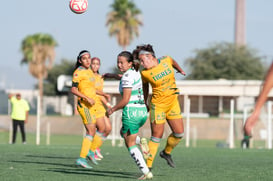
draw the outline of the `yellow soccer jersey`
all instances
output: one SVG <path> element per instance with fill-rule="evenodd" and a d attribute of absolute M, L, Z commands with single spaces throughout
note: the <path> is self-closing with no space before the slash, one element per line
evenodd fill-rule
<path fill-rule="evenodd" d="M 85 95 L 96 100 L 96 95 L 95 82 L 95 78 L 94 74 L 91 69 L 85 69 L 84 67 L 80 66 L 74 71 L 72 81 L 75 85 L 75 83 L 78 84 L 78 88 L 79 92 L 80 92 Z"/>
<path fill-rule="evenodd" d="M 173 61 L 172 57 L 166 56 L 165 56 L 158 59 L 159 64 L 155 67 L 151 69 L 147 70 L 144 69 L 141 73 L 142 74 L 143 82 L 148 82 L 151 84 L 152 88 L 152 96 L 151 103 L 155 104 L 168 105 L 176 98 L 179 93 L 179 91 L 176 85 L 175 80 L 174 69 L 172 65 Z"/>
<path fill-rule="evenodd" d="M 96 90 L 98 90 L 103 91 L 103 87 L 104 81 L 101 75 L 97 74 L 93 74 L 95 75 L 95 86 Z M 103 105 L 100 99 L 97 104 L 102 105 Z M 96 95 L 100 98 L 102 96 L 98 95 Z"/>
<path fill-rule="evenodd" d="M 93 74 L 95 75 L 95 86 L 96 90 L 98 90 L 103 91 L 103 87 L 104 81 L 101 75 L 97 74 Z"/>

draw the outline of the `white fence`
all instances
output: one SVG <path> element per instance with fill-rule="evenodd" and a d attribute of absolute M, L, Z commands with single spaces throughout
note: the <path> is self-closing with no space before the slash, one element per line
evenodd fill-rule
<path fill-rule="evenodd" d="M 198 136 L 202 129 L 206 128 L 201 128 L 195 125 L 191 125 L 191 110 L 190 112 L 191 103 L 190 99 L 187 99 L 186 104 L 186 111 L 184 114 L 185 126 L 184 124 L 185 130 L 185 146 L 187 147 L 194 146 L 198 146 L 197 143 Z M 265 107 L 266 107 L 261 115 L 261 119 L 265 129 L 260 131 L 263 135 L 262 137 L 265 141 L 265 147 L 272 150 L 272 102 L 268 101 Z M 122 139 L 120 135 L 121 121 L 121 111 L 115 113 L 111 116 L 112 128 L 112 132 L 107 139 L 112 139 L 112 145 L 115 146 L 117 141 L 119 142 L 119 145 L 122 144 Z M 227 135 L 226 139 L 229 148 L 235 148 L 234 140 L 235 141 L 234 135 L 236 131 L 235 126 L 235 119 L 234 104 L 234 100 L 231 100 L 230 103 L 229 126 L 225 129 L 229 131 L 227 131 Z M 36 122 L 36 144 L 39 145 L 40 143 L 40 126 L 41 128 L 40 121 L 40 113 L 37 109 Z M 44 127 L 46 128 L 46 143 L 50 145 L 50 136 L 52 128 L 51 129 L 50 120 L 48 119 Z M 244 109 L 243 115 L 242 124 L 244 124 L 247 117 L 250 113 L 254 105 L 246 105 Z M 9 127 L 10 131 L 10 143 L 11 141 L 11 135 L 12 127 L 10 123 Z M 115 104 L 117 101 L 115 97 L 113 97 L 112 104 Z M 148 129 L 144 132 L 149 132 L 150 130 Z M 9 108 L 10 110 L 10 105 Z"/>

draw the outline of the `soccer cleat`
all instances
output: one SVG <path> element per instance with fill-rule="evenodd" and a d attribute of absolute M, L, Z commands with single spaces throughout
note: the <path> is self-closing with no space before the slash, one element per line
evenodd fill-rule
<path fill-rule="evenodd" d="M 147 159 L 151 156 L 150 151 L 146 138 L 141 138 L 140 142 L 140 146 L 144 159 Z"/>
<path fill-rule="evenodd" d="M 102 154 L 101 153 L 99 148 L 97 148 L 95 152 L 95 153 L 100 159 L 104 158 Z"/>
<path fill-rule="evenodd" d="M 175 165 L 172 159 L 170 154 L 165 153 L 165 152 L 163 149 L 160 153 L 160 157 L 165 159 L 170 167 L 176 168 L 175 167 Z"/>
<path fill-rule="evenodd" d="M 249 144 L 251 136 L 247 136 L 245 135 L 243 140 L 241 142 L 241 147 L 244 149 L 249 148 Z"/>
<path fill-rule="evenodd" d="M 94 156 L 96 160 L 101 160 L 101 158 L 97 156 L 99 155 L 95 154 Z"/>
<path fill-rule="evenodd" d="M 98 161 L 97 163 L 94 152 L 91 151 L 91 149 L 88 153 L 87 158 L 92 161 L 95 165 L 98 165 Z"/>
<path fill-rule="evenodd" d="M 86 160 L 87 159 L 82 158 L 78 158 L 76 161 L 76 166 L 85 168 L 90 169 L 91 169 L 93 168 L 89 165 L 88 164 Z"/>
<path fill-rule="evenodd" d="M 149 173 L 145 174 L 138 178 L 138 180 L 150 180 L 154 177 L 153 176 L 152 172 L 147 172 Z"/>

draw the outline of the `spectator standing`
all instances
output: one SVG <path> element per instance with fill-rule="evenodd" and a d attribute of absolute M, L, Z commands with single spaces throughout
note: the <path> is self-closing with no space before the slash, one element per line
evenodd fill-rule
<path fill-rule="evenodd" d="M 12 140 L 12 144 L 15 144 L 16 140 L 17 130 L 18 125 L 21 131 L 22 141 L 23 144 L 26 144 L 26 142 L 25 125 L 28 121 L 28 116 L 30 108 L 28 103 L 25 99 L 21 98 L 21 94 L 20 93 L 14 94 L 9 94 L 9 98 L 11 103 L 12 109 L 11 116 L 13 128 Z"/>

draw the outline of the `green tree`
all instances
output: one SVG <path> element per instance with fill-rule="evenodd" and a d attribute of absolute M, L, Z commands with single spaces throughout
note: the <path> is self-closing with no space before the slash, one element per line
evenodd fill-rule
<path fill-rule="evenodd" d="M 70 75 L 72 76 L 75 64 L 75 61 L 70 61 L 66 59 L 62 59 L 61 63 L 59 64 L 55 64 L 53 68 L 48 72 L 48 77 L 45 79 L 44 84 L 44 94 L 47 95 L 53 95 L 51 96 L 58 94 L 57 87 L 57 80 L 58 76 L 63 74 L 64 75 Z"/>
<path fill-rule="evenodd" d="M 194 57 L 186 59 L 186 63 L 189 67 L 189 74 L 186 79 L 195 80 L 210 80 L 224 78 L 222 79 L 235 80 L 262 80 L 265 73 L 265 67 L 264 67 L 260 57 L 257 55 L 257 51 L 253 49 L 249 48 L 245 46 L 237 46 L 231 43 L 217 43 L 208 48 L 195 50 L 196 56 Z"/>
<path fill-rule="evenodd" d="M 115 0 L 111 5 L 112 11 L 108 13 L 106 23 L 106 25 L 109 29 L 109 34 L 111 37 L 114 36 L 116 37 L 119 45 L 125 50 L 127 46 L 131 43 L 134 38 L 139 36 L 139 27 L 143 24 L 141 20 L 140 19 L 141 12 L 135 5 L 132 1 L 128 0 Z"/>
<path fill-rule="evenodd" d="M 42 103 L 43 97 L 43 80 L 47 77 L 48 73 L 48 72 L 52 67 L 54 63 L 55 59 L 55 47 L 57 46 L 57 42 L 56 41 L 51 35 L 47 34 L 38 33 L 32 35 L 26 36 L 23 40 L 21 44 L 21 50 L 23 54 L 23 59 L 21 60 L 21 64 L 28 64 L 31 75 L 38 79 L 38 83 L 39 93 Z"/>

